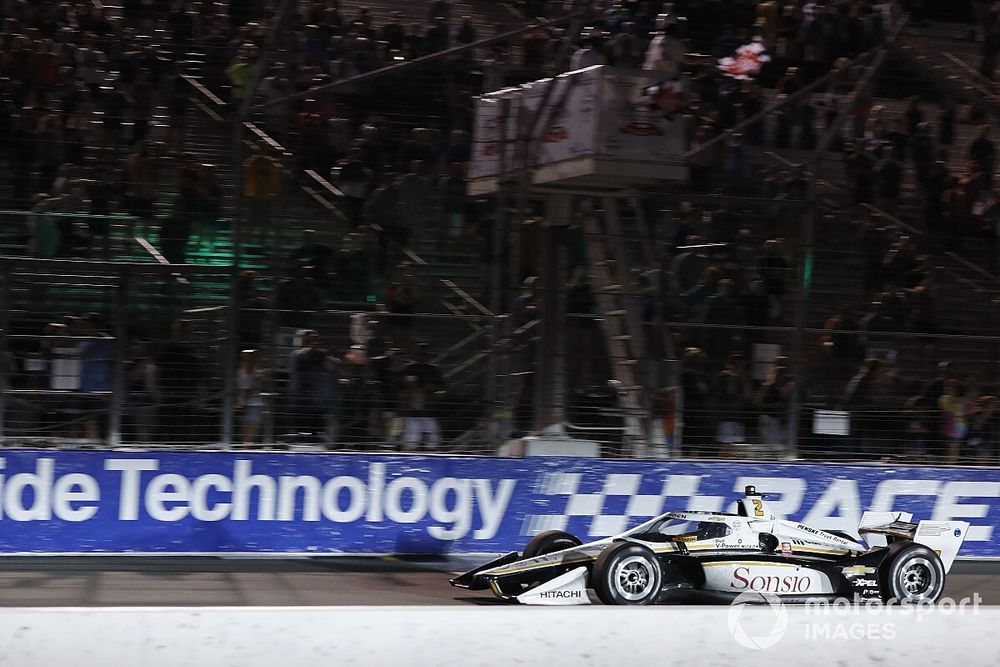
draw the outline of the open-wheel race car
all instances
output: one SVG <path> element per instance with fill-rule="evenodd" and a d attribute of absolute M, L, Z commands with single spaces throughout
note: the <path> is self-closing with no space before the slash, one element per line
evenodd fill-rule
<path fill-rule="evenodd" d="M 912 521 L 912 514 L 888 512 L 864 512 L 856 538 L 844 533 L 814 529 L 794 521 L 777 519 L 762 496 L 750 485 L 737 503 L 737 513 L 701 512 L 667 512 L 619 535 L 584 544 L 576 537 L 563 531 L 546 531 L 530 540 L 521 554 L 513 552 L 450 580 L 453 586 L 476 590 L 489 589 L 504 601 L 547 605 L 590 604 L 590 589 L 604 604 L 641 605 L 679 601 L 731 601 L 743 593 L 771 594 L 787 602 L 843 598 L 932 604 L 942 596 L 946 578 L 970 525 L 961 521 Z"/>

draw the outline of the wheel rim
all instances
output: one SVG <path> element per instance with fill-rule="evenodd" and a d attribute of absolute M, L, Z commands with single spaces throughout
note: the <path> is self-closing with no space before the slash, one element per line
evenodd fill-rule
<path fill-rule="evenodd" d="M 914 558 L 904 564 L 900 572 L 899 579 L 902 590 L 907 600 L 923 600 L 929 598 L 936 589 L 937 579 L 937 573 L 930 561 L 924 558 Z"/>
<path fill-rule="evenodd" d="M 613 578 L 618 594 L 625 599 L 631 601 L 641 600 L 647 596 L 654 584 L 654 575 L 653 568 L 646 558 L 639 556 L 630 556 L 618 563 L 614 569 Z"/>

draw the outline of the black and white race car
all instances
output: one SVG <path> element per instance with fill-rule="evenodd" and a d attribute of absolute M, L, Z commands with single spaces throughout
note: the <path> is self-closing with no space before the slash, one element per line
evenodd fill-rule
<path fill-rule="evenodd" d="M 521 554 L 513 552 L 450 580 L 453 586 L 476 590 L 490 589 L 500 599 L 527 604 L 558 605 L 591 603 L 590 588 L 604 604 L 640 605 L 679 601 L 731 601 L 746 592 L 774 595 L 787 602 L 841 598 L 933 604 L 943 593 L 946 578 L 970 525 L 960 521 L 912 521 L 912 514 L 885 512 L 865 512 L 855 538 L 841 532 L 818 530 L 793 521 L 778 519 L 751 485 L 737 504 L 737 513 L 697 512 L 667 512 L 619 535 L 584 544 L 574 536 L 561 531 L 547 531 L 532 538 Z"/>

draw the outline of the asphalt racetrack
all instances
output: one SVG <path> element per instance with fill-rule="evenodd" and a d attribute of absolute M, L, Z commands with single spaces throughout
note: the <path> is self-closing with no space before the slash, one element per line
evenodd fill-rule
<path fill-rule="evenodd" d="M 223 606 L 467 605 L 499 603 L 489 592 L 473 592 L 453 588 L 447 583 L 453 572 L 476 565 L 481 559 L 442 561 L 342 557 L 303 559 L 253 559 L 174 557 L 12 557 L 0 558 L 0 607 Z M 978 594 L 984 605 L 1000 605 L 1000 562 L 957 561 L 948 577 L 945 595 L 957 600 Z"/>

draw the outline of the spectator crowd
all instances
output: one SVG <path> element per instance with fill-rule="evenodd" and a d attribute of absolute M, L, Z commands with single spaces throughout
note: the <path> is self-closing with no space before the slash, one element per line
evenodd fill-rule
<path fill-rule="evenodd" d="M 5 174 L 0 192 L 30 257 L 127 257 L 134 236 L 153 240 L 166 262 L 183 263 L 227 244 L 232 201 L 222 166 L 204 158 L 191 104 L 198 84 L 227 101 L 229 121 L 255 81 L 260 107 L 251 119 L 281 150 L 253 150 L 242 166 L 245 241 L 270 255 L 274 289 L 250 273 L 242 282 L 237 391 L 243 441 L 258 442 L 265 430 L 310 433 L 327 445 L 362 423 L 364 436 L 435 448 L 441 442 L 438 399 L 445 383 L 409 324 L 427 301 L 404 249 L 422 244 L 456 256 L 492 258 L 490 205 L 467 196 L 473 96 L 550 74 L 566 28 L 552 26 L 447 57 L 405 75 L 357 79 L 370 72 L 503 33 L 514 24 L 488 24 L 457 14 L 449 0 L 426 2 L 426 12 L 379 10 L 335 0 L 296 3 L 263 72 L 257 69 L 276 17 L 269 2 L 122 2 L 120 14 L 91 1 L 35 2 L 5 0 L 0 38 L 0 128 Z M 758 367 L 760 351 L 773 340 L 767 329 L 793 325 L 798 238 L 789 220 L 810 176 L 799 166 L 760 167 L 764 150 L 814 151 L 843 111 L 849 121 L 832 134 L 831 150 L 844 156 L 846 191 L 822 221 L 835 250 L 861 259 L 862 295 L 833 309 L 812 363 L 827 370 L 828 401 L 860 415 L 853 452 L 875 457 L 893 454 L 878 443 L 898 439 L 916 456 L 977 457 L 972 440 L 996 442 L 992 388 L 968 376 L 917 389 L 900 381 L 894 333 L 954 333 L 941 324 L 941 251 L 962 251 L 961 237 L 994 238 L 997 230 L 996 151 L 986 116 L 974 107 L 912 99 L 899 115 L 855 90 L 862 70 L 853 59 L 882 43 L 900 12 L 920 4 L 853 0 L 635 2 L 596 2 L 568 68 L 602 65 L 659 71 L 684 83 L 680 111 L 690 132 L 692 191 L 759 196 L 774 204 L 762 208 L 685 203 L 663 216 L 656 192 L 642 199 L 647 234 L 660 252 L 660 265 L 634 267 L 634 304 L 648 331 L 663 321 L 693 324 L 674 336 L 682 351 L 683 449 L 697 454 L 751 439 L 785 443 L 790 396 L 810 383 L 780 354 Z M 177 322 L 168 341 L 138 343 L 128 351 L 129 428 L 142 441 L 169 437 L 193 402 L 212 404 L 218 391 L 185 323 Z M 80 392 L 94 394 L 96 404 L 73 408 L 85 435 L 93 437 L 107 386 L 88 342 L 101 318 L 86 316 L 45 331 L 82 340 Z M 312 312 L 332 301 L 378 303 L 376 318 L 357 327 L 345 354 L 333 354 L 320 341 Z M 294 190 L 329 184 L 346 224 L 338 243 L 282 210 Z M 755 79 L 725 77 L 714 64 L 755 39 L 774 57 Z M 588 280 L 584 238 L 570 262 L 576 270 L 570 309 L 576 314 L 597 315 Z M 294 352 L 275 369 L 262 313 L 271 308 L 285 331 L 296 331 Z M 953 172 L 957 124 L 981 124 L 962 171 Z M 517 5 L 528 16 L 554 18 L 575 7 L 574 3 L 529 1 Z M 993 77 L 988 58 L 998 23 L 988 10 L 982 16 L 983 76 Z M 883 437 L 881 413 L 908 414 Z M 871 205 L 897 217 L 892 223 L 870 212 Z M 773 102 L 786 102 L 775 114 L 758 117 Z M 530 294 L 511 308 L 529 312 Z M 950 444 L 941 448 L 926 444 L 940 435 Z M 820 76 L 826 85 L 804 92 Z"/>

